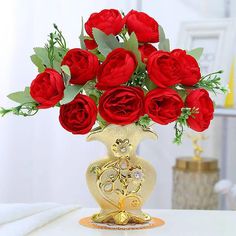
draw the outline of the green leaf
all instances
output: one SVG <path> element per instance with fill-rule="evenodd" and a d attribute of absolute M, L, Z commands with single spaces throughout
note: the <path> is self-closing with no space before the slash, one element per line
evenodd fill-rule
<path fill-rule="evenodd" d="M 38 71 L 41 72 L 43 72 L 42 68 L 44 67 L 44 69 L 47 68 L 51 68 L 50 60 L 49 60 L 48 56 L 48 52 L 46 48 L 39 47 L 35 47 L 34 50 L 35 54 L 31 56 L 31 59 L 36 66 L 38 67 Z M 66 53 L 66 52 L 64 49 L 56 47 L 54 47 L 54 53 L 53 68 L 59 72 L 61 72 L 61 64 L 62 60 Z"/>
<path fill-rule="evenodd" d="M 189 51 L 187 51 L 187 54 L 192 56 L 197 60 L 199 60 L 203 52 L 203 48 L 197 48 L 193 49 Z"/>
<path fill-rule="evenodd" d="M 28 87 L 26 87 L 24 91 L 21 91 L 9 94 L 7 97 L 13 101 L 18 103 L 22 104 L 34 102 L 36 101 L 31 97 L 30 92 L 30 88 Z"/>
<path fill-rule="evenodd" d="M 35 65 L 37 66 L 38 70 L 39 73 L 43 72 L 45 69 L 45 68 L 44 64 L 43 64 L 41 59 L 36 55 L 35 54 L 31 56 L 31 60 L 34 64 Z"/>
<path fill-rule="evenodd" d="M 59 72 L 61 72 L 61 63 L 67 51 L 66 51 L 62 48 L 55 47 L 54 50 L 54 58 L 53 65 L 54 69 L 58 71 Z"/>
<path fill-rule="evenodd" d="M 60 102 L 61 105 L 67 104 L 68 103 L 74 100 L 74 99 L 78 93 L 82 90 L 82 86 L 78 85 L 70 85 L 66 87 L 64 91 L 64 97 Z"/>
<path fill-rule="evenodd" d="M 158 46 L 159 50 L 168 51 L 169 53 L 170 49 L 170 44 L 169 39 L 166 39 L 164 40 L 160 42 L 159 42 Z"/>
<path fill-rule="evenodd" d="M 103 62 L 103 60 L 104 62 L 106 58 L 101 54 L 100 53 L 95 55 L 97 56 L 97 57 L 99 61 Z"/>
<path fill-rule="evenodd" d="M 63 65 L 62 64 L 61 69 L 64 73 L 62 74 L 63 76 L 63 78 L 65 86 L 68 86 L 69 84 L 70 78 L 71 80 L 71 74 L 70 69 L 67 65 Z"/>
<path fill-rule="evenodd" d="M 138 46 L 139 46 L 137 38 L 134 32 L 132 32 L 129 39 L 125 42 L 124 43 L 124 48 L 128 50 L 133 52 L 135 55 L 138 62 L 138 67 L 142 70 L 146 69 L 145 68 L 145 64 L 142 62 L 141 57 L 140 51 L 138 50 Z"/>
<path fill-rule="evenodd" d="M 93 28 L 93 35 L 96 42 L 98 46 L 98 50 L 105 56 L 106 56 L 113 50 L 117 48 L 121 48 L 122 46 L 122 44 L 120 44 L 114 35 L 107 35 L 99 29 Z"/>
<path fill-rule="evenodd" d="M 32 50 L 34 50 L 36 56 L 41 59 L 42 62 L 45 66 L 50 68 L 51 66 L 50 67 L 50 62 L 48 57 L 48 53 L 46 48 L 38 47 L 36 47 Z"/>
<path fill-rule="evenodd" d="M 102 129 L 107 126 L 107 125 L 106 121 L 102 118 L 100 114 L 98 112 L 97 119 L 99 125 Z"/>
<path fill-rule="evenodd" d="M 66 65 L 62 65 L 61 68 L 64 73 L 68 76 L 71 77 L 71 75 L 70 68 Z"/>
<path fill-rule="evenodd" d="M 170 43 L 168 38 L 166 38 L 164 31 L 162 27 L 162 26 L 159 25 L 159 42 L 158 46 L 159 50 L 168 51 L 169 53 L 170 49 Z"/>
<path fill-rule="evenodd" d="M 145 81 L 146 86 L 149 91 L 154 89 L 157 88 L 157 85 L 153 83 L 150 79 L 151 78 L 146 78 L 146 83 Z"/>
<path fill-rule="evenodd" d="M 98 60 L 102 62 L 107 58 L 102 54 L 101 55 L 100 50 L 99 52 L 97 48 L 96 48 L 92 50 L 89 50 L 90 52 L 97 56 Z"/>
<path fill-rule="evenodd" d="M 90 92 L 95 89 L 96 82 L 93 80 L 91 80 L 87 82 L 83 87 L 84 90 L 87 96 L 88 95 L 89 97 Z"/>
<path fill-rule="evenodd" d="M 99 102 L 99 99 L 101 95 L 101 93 L 96 89 L 94 89 L 90 91 L 88 95 L 89 95 L 89 97 L 93 99 L 96 104 L 100 103 Z"/>
<path fill-rule="evenodd" d="M 144 128 L 148 128 L 149 124 L 150 126 L 151 121 L 152 121 L 150 117 L 146 114 L 146 115 L 143 116 L 139 118 L 138 122 L 136 123 L 139 125 L 143 127 Z"/>
<path fill-rule="evenodd" d="M 80 37 L 79 35 L 81 49 L 84 49 L 85 51 L 86 47 L 84 41 L 85 38 L 84 33 L 84 28 L 83 17 L 81 17 L 81 21 L 82 23 L 81 28 L 81 32 Z"/>

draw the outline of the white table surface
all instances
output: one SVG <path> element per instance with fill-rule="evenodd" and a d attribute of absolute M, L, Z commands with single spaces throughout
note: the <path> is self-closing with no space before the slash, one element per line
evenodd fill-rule
<path fill-rule="evenodd" d="M 162 219 L 167 223 L 163 226 L 152 229 L 141 230 L 125 231 L 112 231 L 108 230 L 92 229 L 79 225 L 78 221 L 83 217 L 89 216 L 97 212 L 97 209 L 87 209 L 83 208 L 75 211 L 61 218 L 30 234 L 30 236 L 101 236 L 236 236 L 236 211 L 206 211 L 184 210 L 145 210 L 151 215 Z"/>

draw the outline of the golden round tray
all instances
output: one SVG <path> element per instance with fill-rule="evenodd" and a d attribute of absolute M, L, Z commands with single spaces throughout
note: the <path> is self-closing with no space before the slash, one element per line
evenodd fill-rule
<path fill-rule="evenodd" d="M 95 229 L 112 230 L 138 230 L 149 229 L 161 226 L 165 224 L 165 222 L 159 218 L 153 217 L 151 221 L 147 223 L 143 224 L 130 224 L 122 226 L 123 225 L 118 225 L 106 223 L 100 224 L 102 223 L 96 223 L 92 221 L 91 217 L 84 217 L 86 218 L 82 218 L 79 222 L 81 225 L 86 227 Z"/>

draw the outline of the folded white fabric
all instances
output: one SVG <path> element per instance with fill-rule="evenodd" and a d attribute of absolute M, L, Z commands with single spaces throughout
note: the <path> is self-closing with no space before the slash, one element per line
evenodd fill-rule
<path fill-rule="evenodd" d="M 65 215 L 70 212 L 79 208 L 79 206 L 77 205 L 58 205 L 48 209 L 47 209 L 38 213 L 17 220 L 0 226 L 0 236 L 23 236 L 27 235 L 33 231 L 51 222 L 56 219 Z"/>
<path fill-rule="evenodd" d="M 15 203 L 13 204 L 0 204 L 0 225 L 3 224 L 7 223 L 26 217 L 52 208 L 60 206 L 60 204 L 52 203 L 39 203 L 29 204 L 19 203 Z"/>

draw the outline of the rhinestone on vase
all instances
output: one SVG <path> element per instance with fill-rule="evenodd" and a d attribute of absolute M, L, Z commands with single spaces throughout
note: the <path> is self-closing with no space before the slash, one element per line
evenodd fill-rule
<path fill-rule="evenodd" d="M 124 170 L 128 168 L 128 162 L 126 160 L 122 160 L 120 163 L 120 167 L 123 171 Z"/>
<path fill-rule="evenodd" d="M 104 185 L 104 188 L 103 188 L 105 192 L 111 192 L 113 189 L 113 184 L 112 183 L 108 183 Z"/>
<path fill-rule="evenodd" d="M 119 150 L 123 153 L 127 152 L 127 148 L 125 147 L 124 147 Z"/>
<path fill-rule="evenodd" d="M 132 175 L 134 179 L 139 180 L 141 180 L 143 178 L 143 174 L 141 170 L 140 169 L 136 170 L 138 169 L 134 170 Z"/>

